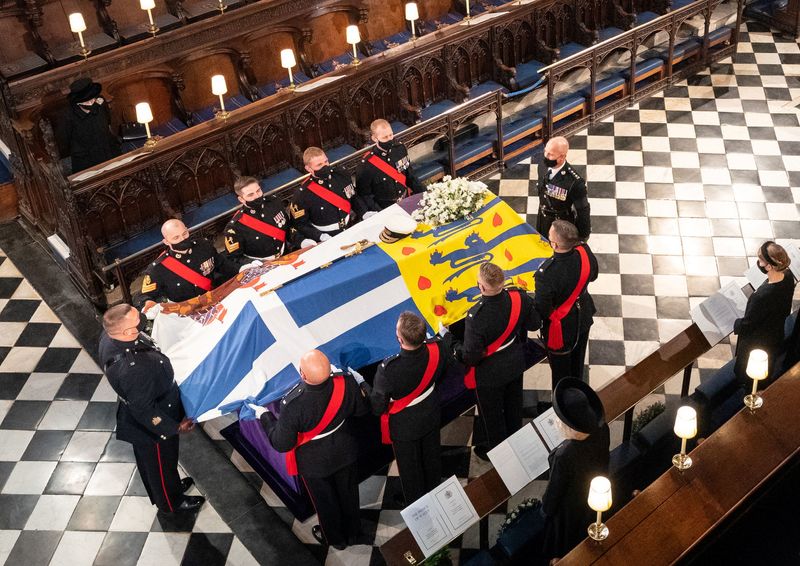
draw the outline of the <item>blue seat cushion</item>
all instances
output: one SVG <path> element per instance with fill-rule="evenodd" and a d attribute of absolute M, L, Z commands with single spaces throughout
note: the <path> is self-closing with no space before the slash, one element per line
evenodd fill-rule
<path fill-rule="evenodd" d="M 494 140 L 492 134 L 485 134 L 474 137 L 459 145 L 456 145 L 454 153 L 456 163 L 461 163 L 469 160 L 481 154 L 492 150 L 494 146 Z"/>
<path fill-rule="evenodd" d="M 503 124 L 503 137 L 504 141 L 511 139 L 527 132 L 532 132 L 536 127 L 541 125 L 543 120 L 539 115 L 526 113 L 526 115 L 513 118 L 508 122 Z"/>
<path fill-rule="evenodd" d="M 10 163 L 4 154 L 0 151 L 0 184 L 6 183 L 12 180 L 13 178 L 11 171 Z"/>
<path fill-rule="evenodd" d="M 153 128 L 152 134 L 164 137 L 174 134 L 187 129 L 186 124 L 177 118 L 173 118 L 168 121 Z"/>
<path fill-rule="evenodd" d="M 449 12 L 440 18 L 426 21 L 426 25 L 428 22 L 432 28 L 436 29 L 447 25 L 451 25 L 460 22 L 464 17 L 463 15 L 456 12 Z"/>
<path fill-rule="evenodd" d="M 600 96 L 625 84 L 625 78 L 619 75 L 615 75 L 610 77 L 599 80 L 596 84 L 596 96 Z M 591 86 L 588 86 L 580 92 L 588 97 L 591 96 Z"/>
<path fill-rule="evenodd" d="M 555 116 L 573 109 L 586 103 L 586 100 L 584 96 L 579 94 L 575 94 L 556 100 L 554 105 L 553 114 Z"/>
<path fill-rule="evenodd" d="M 160 242 L 163 238 L 160 226 L 156 226 L 140 234 L 106 250 L 104 254 L 106 260 L 109 264 L 114 262 L 115 259 L 123 259 Z"/>
<path fill-rule="evenodd" d="M 441 162 L 434 160 L 426 161 L 414 162 L 413 166 L 413 170 L 420 182 L 424 182 L 440 174 L 444 175 L 444 167 Z"/>
<path fill-rule="evenodd" d="M 328 158 L 329 162 L 333 163 L 333 162 L 348 156 L 356 152 L 356 149 L 351 146 L 347 144 L 344 144 L 329 150 L 324 150 Z"/>
<path fill-rule="evenodd" d="M 393 121 L 390 125 L 394 134 L 400 133 L 408 128 L 408 125 L 403 122 L 399 121 Z"/>
<path fill-rule="evenodd" d="M 329 73 L 339 68 L 339 67 L 351 64 L 353 60 L 352 52 L 350 51 L 329 59 L 318 65 L 319 69 L 324 73 Z"/>
<path fill-rule="evenodd" d="M 664 66 L 664 61 L 660 58 L 652 58 L 642 61 L 636 61 L 636 77 L 649 73 L 649 72 Z M 630 78 L 630 70 L 622 72 L 622 76 L 627 79 Z"/>
<path fill-rule="evenodd" d="M 192 113 L 197 123 L 212 120 L 215 116 L 215 111 L 219 109 L 217 104 L 213 104 Z M 246 105 L 250 102 L 244 95 L 238 94 L 224 100 L 226 111 L 231 111 Z"/>
<path fill-rule="evenodd" d="M 469 98 L 473 99 L 487 93 L 498 89 L 504 92 L 507 92 L 507 89 L 498 83 L 491 81 L 486 81 L 488 82 L 481 83 L 471 88 L 469 92 Z"/>
<path fill-rule="evenodd" d="M 608 28 L 603 28 L 599 30 L 598 35 L 599 33 L 599 41 L 603 41 L 611 38 L 623 33 L 624 30 L 616 27 L 606 27 Z"/>
<path fill-rule="evenodd" d="M 397 45 L 401 45 L 411 40 L 411 32 L 404 30 L 393 35 L 373 42 L 372 45 L 377 52 L 384 51 Z M 417 29 L 417 36 L 419 36 L 419 32 Z"/>
<path fill-rule="evenodd" d="M 636 25 L 641 25 L 648 22 L 653 20 L 659 17 L 659 14 L 651 11 L 647 11 L 637 14 L 636 21 Z"/>
<path fill-rule="evenodd" d="M 232 190 L 230 192 L 206 203 L 197 208 L 185 213 L 182 219 L 185 225 L 190 228 L 224 213 L 233 211 L 239 204 L 235 194 Z"/>
<path fill-rule="evenodd" d="M 259 184 L 263 192 L 269 192 L 295 180 L 303 176 L 303 173 L 293 168 L 289 168 L 281 171 L 278 173 L 265 178 L 259 181 Z"/>
<path fill-rule="evenodd" d="M 732 391 L 736 389 L 738 385 L 734 371 L 735 360 L 730 360 L 713 374 L 709 379 L 700 383 L 697 387 L 695 391 L 698 400 L 705 406 L 707 410 L 711 410 L 717 405 L 723 402 Z"/>
<path fill-rule="evenodd" d="M 515 66 L 516 72 L 515 79 L 520 88 L 524 88 L 540 80 L 540 75 L 539 70 L 545 66 L 544 64 L 536 60 L 532 60 L 525 63 Z"/>
<path fill-rule="evenodd" d="M 680 8 L 684 7 L 692 3 L 695 0 L 672 0 L 671 3 L 671 10 L 676 10 Z"/>
<path fill-rule="evenodd" d="M 575 42 L 570 42 L 563 45 L 559 48 L 559 58 L 564 59 L 570 56 L 580 52 L 587 48 L 586 46 L 579 44 Z"/>
<path fill-rule="evenodd" d="M 456 103 L 450 100 L 444 100 L 435 103 L 421 110 L 421 115 L 423 120 L 426 120 L 435 117 L 452 108 L 456 106 Z"/>
<path fill-rule="evenodd" d="M 677 59 L 680 58 L 684 58 L 691 55 L 700 49 L 699 38 L 693 37 L 684 41 L 679 44 L 675 45 L 673 52 L 673 58 Z M 665 46 L 664 51 L 660 56 L 661 59 L 667 60 L 669 56 L 668 49 Z"/>
<path fill-rule="evenodd" d="M 288 72 L 287 76 L 280 80 L 265 84 L 257 87 L 260 96 L 263 98 L 270 96 L 276 93 L 279 89 L 287 87 L 289 85 Z M 301 72 L 294 72 L 293 76 L 295 84 L 301 84 L 311 79 Z"/>
<path fill-rule="evenodd" d="M 729 27 L 720 27 L 713 31 L 709 32 L 708 37 L 709 43 L 718 43 L 722 41 L 726 38 L 730 38 L 733 30 Z"/>

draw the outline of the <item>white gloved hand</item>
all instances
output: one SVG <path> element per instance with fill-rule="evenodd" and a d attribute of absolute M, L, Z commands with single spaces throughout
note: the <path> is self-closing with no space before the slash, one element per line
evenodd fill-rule
<path fill-rule="evenodd" d="M 301 241 L 300 247 L 303 248 L 311 247 L 317 244 L 314 240 L 306 238 Z"/>
<path fill-rule="evenodd" d="M 267 408 L 262 406 L 250 403 L 248 403 L 248 406 L 255 412 L 256 418 L 260 418 L 264 413 L 269 412 Z"/>
<path fill-rule="evenodd" d="M 449 332 L 449 330 L 446 326 L 445 327 L 441 321 L 439 321 L 438 334 L 438 335 L 442 337 Z"/>
<path fill-rule="evenodd" d="M 347 367 L 348 371 L 354 378 L 359 385 L 365 382 L 365 380 L 363 376 L 358 372 L 350 367 Z"/>
<path fill-rule="evenodd" d="M 375 211 L 369 211 L 365 212 L 362 218 L 363 220 L 367 220 L 367 219 L 372 217 L 376 215 L 378 213 Z"/>
<path fill-rule="evenodd" d="M 261 267 L 262 265 L 262 261 L 260 260 L 253 260 L 253 261 L 247 264 L 246 264 L 239 268 L 239 273 L 243 273 L 242 272 L 255 267 Z"/>
<path fill-rule="evenodd" d="M 163 308 L 162 304 L 157 303 L 151 307 L 144 312 L 145 317 L 149 320 L 154 320 L 159 313 L 162 312 Z"/>
<path fill-rule="evenodd" d="M 331 239 L 331 236 L 327 233 L 322 233 L 320 236 L 319 240 L 320 242 L 324 242 Z"/>

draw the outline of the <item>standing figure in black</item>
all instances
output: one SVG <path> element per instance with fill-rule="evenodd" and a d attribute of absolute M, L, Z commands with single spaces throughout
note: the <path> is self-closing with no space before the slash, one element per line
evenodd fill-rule
<path fill-rule="evenodd" d="M 347 226 L 356 222 L 362 212 L 361 200 L 357 198 L 351 176 L 343 170 L 330 166 L 328 159 L 323 150 L 317 147 L 309 147 L 304 151 L 303 158 L 305 170 L 311 175 L 295 193 L 290 209 L 297 230 L 304 239 L 300 247 L 327 240 L 344 230 Z"/>
<path fill-rule="evenodd" d="M 588 283 L 596 279 L 598 272 L 597 261 L 587 244 L 581 242 L 576 227 L 565 220 L 555 220 L 550 227 L 549 239 L 555 253 L 543 263 L 535 274 L 535 305 L 543 321 L 543 334 L 552 375 L 552 386 L 554 390 L 560 379 L 568 376 L 584 378 L 584 363 L 590 330 L 596 310 L 588 289 Z"/>
<path fill-rule="evenodd" d="M 518 289 L 504 288 L 506 278 L 502 269 L 494 264 L 486 262 L 480 265 L 477 282 L 482 298 L 469 310 L 466 318 L 463 344 L 456 344 L 456 355 L 468 368 L 464 385 L 475 389 L 481 418 L 485 427 L 488 444 L 482 444 L 475 447 L 475 454 L 482 459 L 487 459 L 487 452 L 521 427 L 522 417 L 522 385 L 525 362 L 523 343 L 527 338 L 527 331 L 540 329 L 541 320 L 535 309 L 533 301 L 526 293 Z"/>
<path fill-rule="evenodd" d="M 563 137 L 553 137 L 547 143 L 544 150 L 544 157 L 538 168 L 537 189 L 539 200 L 536 229 L 539 234 L 546 236 L 553 221 L 560 219 L 568 221 L 576 226 L 581 240 L 587 241 L 591 232 L 590 209 L 586 184 L 584 180 L 566 160 L 569 147 L 567 139 Z"/>
<path fill-rule="evenodd" d="M 100 96 L 102 86 L 88 78 L 81 78 L 71 83 L 68 97 L 69 107 L 67 118 L 67 132 L 73 174 L 121 155 L 119 141 L 111 130 L 111 120 L 109 110 L 104 98 Z"/>
<path fill-rule="evenodd" d="M 424 187 L 414 174 L 406 146 L 402 143 L 394 141 L 394 135 L 390 123 L 383 119 L 377 119 L 370 124 L 371 138 L 376 145 L 365 154 L 356 173 L 356 189 L 368 211 L 380 211 L 414 193 L 424 192 Z M 365 218 L 370 216 L 367 212 Z"/>
<path fill-rule="evenodd" d="M 319 525 L 312 527 L 312 533 L 319 542 L 341 550 L 349 544 L 356 544 L 360 535 L 359 500 L 357 477 L 358 446 L 350 417 L 364 415 L 369 411 L 369 404 L 363 391 L 352 374 L 340 372 L 332 373 L 329 359 L 317 349 L 303 355 L 299 363 L 301 381 L 281 401 L 280 414 L 277 418 L 262 407 L 252 406 L 259 417 L 273 447 L 278 451 L 287 453 L 287 471 L 292 475 L 300 475 L 308 491 L 318 515 Z"/>
<path fill-rule="evenodd" d="M 436 384 L 446 371 L 450 354 L 450 336 L 426 340 L 426 322 L 411 311 L 400 314 L 396 327 L 396 335 L 401 348 L 400 353 L 385 359 L 378 367 L 370 397 L 373 413 L 381 416 L 382 441 L 393 446 L 406 503 L 411 503 L 441 483 L 440 426 L 441 415 L 439 397 Z"/>
<path fill-rule="evenodd" d="M 272 195 L 264 195 L 257 179 L 253 177 L 239 177 L 234 183 L 234 191 L 242 207 L 227 224 L 224 235 L 226 250 L 230 259 L 241 266 L 261 265 L 261 261 L 276 259 L 286 251 L 290 225 L 289 216 L 281 200 Z"/>
<path fill-rule="evenodd" d="M 767 275 L 767 280 L 763 282 L 748 299 L 744 316 L 734 322 L 734 333 L 738 335 L 736 350 L 735 375 L 742 384 L 748 384 L 752 381 L 746 374 L 746 368 L 750 352 L 754 349 L 761 349 L 767 352 L 769 360 L 768 366 L 772 378 L 776 377 L 773 366 L 784 340 L 784 322 L 791 311 L 795 282 L 793 275 L 788 269 L 790 260 L 784 248 L 772 241 L 766 241 L 759 249 L 757 263 L 760 270 Z"/>
<path fill-rule="evenodd" d="M 543 553 L 548 560 L 564 556 L 586 536 L 586 528 L 594 519 L 593 513 L 587 504 L 590 482 L 595 477 L 608 475 L 610 437 L 601 400 L 588 384 L 575 378 L 567 378 L 559 382 L 553 393 L 553 405 L 558 425 L 566 439 L 549 455 L 550 472 L 548 485 L 542 499 L 542 510 L 546 517 L 545 524 Z"/>
<path fill-rule="evenodd" d="M 116 434 L 118 440 L 132 443 L 138 470 L 151 501 L 161 512 L 170 513 L 199 510 L 205 500 L 202 496 L 187 496 L 183 494 L 194 484 L 192 478 L 181 479 L 178 474 L 179 434 L 191 431 L 195 424 L 185 415 L 169 358 L 160 352 L 148 335 L 140 332 L 141 324 L 139 312 L 130 305 L 124 304 L 111 307 L 103 317 L 103 333 L 100 340 L 99 356 L 110 384 L 119 397 Z"/>
<path fill-rule="evenodd" d="M 141 297 L 139 301 L 150 318 L 154 317 L 157 310 L 153 310 L 156 304 L 162 302 L 181 302 L 198 296 L 207 292 L 236 275 L 241 268 L 225 255 L 218 252 L 211 243 L 203 238 L 192 237 L 182 221 L 175 219 L 169 219 L 162 226 L 163 242 L 167 248 L 146 270 L 141 289 Z"/>

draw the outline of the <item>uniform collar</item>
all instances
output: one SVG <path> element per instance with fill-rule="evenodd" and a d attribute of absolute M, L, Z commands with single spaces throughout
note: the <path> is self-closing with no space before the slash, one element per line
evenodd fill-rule
<path fill-rule="evenodd" d="M 424 342 L 420 347 L 412 350 L 401 348 L 400 353 L 400 357 L 411 357 L 418 356 L 426 350 Z"/>
<path fill-rule="evenodd" d="M 497 294 L 492 296 L 488 296 L 482 295 L 482 300 L 485 302 L 499 301 L 506 293 L 506 292 L 505 288 L 499 293 Z"/>
<path fill-rule="evenodd" d="M 550 178 L 556 177 L 557 173 L 568 166 L 566 159 L 565 161 L 560 167 L 550 168 L 550 171 L 552 176 Z"/>

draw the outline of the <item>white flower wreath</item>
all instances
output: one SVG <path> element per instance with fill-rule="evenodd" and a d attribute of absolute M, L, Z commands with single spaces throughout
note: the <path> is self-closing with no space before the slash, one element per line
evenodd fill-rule
<path fill-rule="evenodd" d="M 413 212 L 412 217 L 416 220 L 433 227 L 440 226 L 461 219 L 478 210 L 483 206 L 488 187 L 484 183 L 463 178 L 457 178 L 453 179 L 449 176 L 445 176 L 441 182 L 433 183 L 428 186 L 417 210 Z"/>

